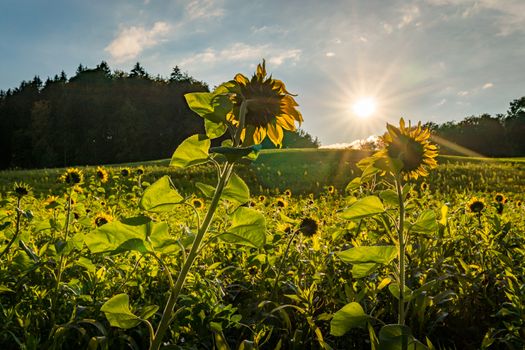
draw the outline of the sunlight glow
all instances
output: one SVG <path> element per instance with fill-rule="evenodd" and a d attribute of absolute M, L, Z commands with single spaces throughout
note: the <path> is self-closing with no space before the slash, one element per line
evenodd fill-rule
<path fill-rule="evenodd" d="M 366 98 L 361 98 L 354 102 L 352 106 L 353 113 L 362 118 L 366 118 L 374 114 L 377 108 L 377 104 L 375 99 L 371 97 L 364 97 Z"/>

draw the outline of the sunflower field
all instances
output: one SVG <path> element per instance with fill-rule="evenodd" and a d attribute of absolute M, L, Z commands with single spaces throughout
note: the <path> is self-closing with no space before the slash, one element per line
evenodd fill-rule
<path fill-rule="evenodd" d="M 284 130 L 292 130 L 303 120 L 293 96 L 281 81 L 267 76 L 264 61 L 250 80 L 240 74 L 211 93 L 186 94 L 189 107 L 205 121 L 206 135 L 192 135 L 176 149 L 171 160 L 133 165 L 0 172 L 0 349 L 493 349 L 523 349 L 525 345 L 525 197 L 525 161 L 439 157 L 428 130 L 400 119 L 399 125 L 388 125 L 381 150 L 375 153 L 326 150 L 260 152 L 259 143 L 267 137 L 279 146 Z M 212 140 L 228 135 L 220 146 L 212 146 Z"/>

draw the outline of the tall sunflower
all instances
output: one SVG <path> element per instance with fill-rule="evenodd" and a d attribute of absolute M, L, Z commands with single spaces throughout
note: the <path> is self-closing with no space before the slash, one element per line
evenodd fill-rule
<path fill-rule="evenodd" d="M 234 78 L 238 88 L 233 99 L 234 109 L 233 113 L 229 117 L 230 121 L 238 125 L 239 121 L 240 108 L 243 101 L 246 101 L 247 110 L 245 116 L 245 124 L 241 134 L 241 138 L 243 145 L 248 146 L 255 144 L 259 144 L 268 136 L 272 143 L 277 146 L 282 145 L 283 134 L 283 130 L 296 131 L 295 121 L 302 123 L 303 119 L 301 113 L 295 108 L 298 106 L 292 94 L 287 91 L 284 83 L 267 75 L 264 61 L 257 66 L 256 73 L 249 79 L 245 76 L 239 73 Z"/>
<path fill-rule="evenodd" d="M 437 147 L 429 142 L 430 132 L 428 129 L 422 129 L 420 121 L 416 127 L 411 127 L 410 122 L 407 128 L 402 117 L 399 128 L 389 124 L 387 124 L 388 131 L 381 139 L 384 145 L 384 149 L 379 152 L 379 156 L 391 160 L 391 168 L 395 168 L 395 172 L 399 172 L 406 180 L 411 178 L 416 180 L 419 176 L 424 177 L 429 175 L 429 170 L 437 167 Z"/>

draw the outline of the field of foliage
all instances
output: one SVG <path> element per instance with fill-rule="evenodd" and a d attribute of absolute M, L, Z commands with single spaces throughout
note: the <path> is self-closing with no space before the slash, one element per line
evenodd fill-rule
<path fill-rule="evenodd" d="M 372 349 L 376 350 L 469 349 L 523 349 L 525 345 L 525 229 L 523 197 L 525 170 L 524 160 L 492 160 L 440 157 L 428 129 L 400 120 L 398 126 L 388 124 L 379 150 L 372 154 L 353 151 L 315 150 L 259 151 L 265 138 L 277 146 L 282 145 L 283 130 L 294 131 L 302 119 L 294 99 L 280 80 L 267 76 L 264 60 L 250 80 L 241 74 L 210 92 L 197 92 L 184 95 L 190 109 L 204 119 L 205 133 L 188 137 L 176 148 L 170 161 L 136 165 L 0 172 L 0 349 L 236 349 Z M 219 137 L 226 139 L 217 147 Z"/>
<path fill-rule="evenodd" d="M 206 242 L 185 284 L 175 321 L 166 340 L 180 348 L 302 348 L 370 349 L 371 336 L 384 323 L 396 323 L 396 301 L 392 287 L 393 266 L 382 264 L 370 272 L 360 273 L 354 264 L 345 263 L 337 253 L 357 246 L 388 245 L 391 215 L 398 209 L 392 190 L 378 183 L 344 189 L 359 172 L 343 162 L 351 153 L 340 151 L 284 151 L 262 154 L 256 163 L 238 169 L 252 191 L 246 206 L 262 214 L 267 221 L 264 236 L 253 235 L 253 242 L 233 244 L 211 237 L 227 231 L 233 211 L 244 199 L 231 198 L 221 209 L 209 232 L 214 233 Z M 159 163 L 140 167 L 108 167 L 83 169 L 84 181 L 73 188 L 57 180 L 65 170 L 12 171 L 1 173 L 0 232 L 2 240 L 0 282 L 1 286 L 0 339 L 3 348 L 35 349 L 40 348 L 147 348 L 148 326 L 139 317 L 158 323 L 159 313 L 170 288 L 162 264 L 168 264 L 176 271 L 180 269 L 187 248 L 209 201 L 194 183 L 213 183 L 215 174 L 203 165 L 182 171 L 173 170 Z M 475 349 L 485 347 L 519 349 L 524 346 L 525 308 L 524 285 L 525 231 L 523 197 L 524 162 L 481 162 L 445 158 L 428 179 L 411 184 L 406 193 L 407 220 L 416 223 L 407 250 L 407 285 L 412 292 L 406 320 L 416 338 L 425 343 L 428 337 L 435 348 Z M 187 203 L 160 213 L 147 213 L 156 225 L 163 225 L 168 244 L 155 250 L 162 256 L 162 263 L 137 246 L 121 254 L 116 244 L 101 249 L 90 237 L 103 234 L 96 227 L 104 222 L 133 217 L 140 218 L 147 212 L 139 205 L 146 188 L 168 173 Z M 129 306 L 120 311 L 133 315 L 130 329 L 112 328 L 100 307 L 111 298 L 124 293 L 129 296 Z M 374 194 L 381 198 L 385 212 L 348 220 L 343 213 L 355 202 Z M 335 313 L 350 302 L 358 303 L 366 315 L 357 320 L 356 327 L 343 326 L 343 330 L 330 325 Z M 26 196 L 15 193 L 14 182 L 27 182 L 32 189 Z M 327 153 L 333 159 L 324 170 L 308 159 L 327 158 Z M 485 205 L 482 211 L 476 214 L 469 205 L 475 196 Z M 436 223 L 418 227 L 422 213 Z M 317 181 L 308 181 L 309 173 L 318 176 Z"/>

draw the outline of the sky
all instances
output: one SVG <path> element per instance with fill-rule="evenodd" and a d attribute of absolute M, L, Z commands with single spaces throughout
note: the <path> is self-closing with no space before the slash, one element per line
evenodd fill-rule
<path fill-rule="evenodd" d="M 137 61 L 152 75 L 168 76 L 176 64 L 195 78 L 206 82 L 212 87 L 233 78 L 237 72 L 251 77 L 257 64 L 266 59 L 267 72 L 286 83 L 288 90 L 295 94 L 305 121 L 301 127 L 326 145 L 346 143 L 384 133 L 386 122 L 397 123 L 400 117 L 415 122 L 434 122 L 459 121 L 470 115 L 505 113 L 511 101 L 525 95 L 525 0 L 422 0 L 416 1 L 382 0 L 123 0 L 0 0 L 0 89 L 6 90 L 38 75 L 44 80 L 64 70 L 70 78 L 80 63 L 92 68 L 104 60 L 115 70 L 130 71 Z M 376 111 L 367 118 L 357 116 L 352 107 L 363 98 L 372 98 L 376 104 Z"/>

